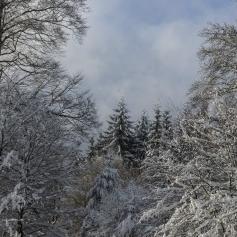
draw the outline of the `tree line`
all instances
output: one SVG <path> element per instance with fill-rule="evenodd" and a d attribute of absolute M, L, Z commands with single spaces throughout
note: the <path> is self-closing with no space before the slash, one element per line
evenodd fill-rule
<path fill-rule="evenodd" d="M 107 129 L 100 133 L 96 141 L 92 137 L 89 153 L 89 157 L 95 155 L 107 155 L 105 154 L 117 155 L 122 160 L 125 167 L 130 168 L 137 168 L 141 167 L 142 163 L 146 156 L 158 155 L 160 151 L 168 149 L 169 143 L 172 139 L 173 130 L 170 112 L 167 110 L 162 113 L 158 105 L 154 111 L 155 115 L 151 122 L 146 112 L 143 112 L 139 120 L 135 123 L 131 121 L 129 112 L 123 98 L 114 110 L 114 113 L 109 117 Z"/>

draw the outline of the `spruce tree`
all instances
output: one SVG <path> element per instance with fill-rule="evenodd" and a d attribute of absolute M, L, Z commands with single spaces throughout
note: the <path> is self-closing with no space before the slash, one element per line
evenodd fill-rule
<path fill-rule="evenodd" d="M 104 149 L 106 145 L 106 139 L 105 135 L 101 132 L 100 132 L 95 144 L 95 153 L 100 156 L 103 155 L 104 155 Z"/>
<path fill-rule="evenodd" d="M 103 170 L 102 174 L 98 175 L 95 181 L 95 183 L 93 187 L 91 189 L 88 194 L 88 202 L 87 207 L 92 208 L 93 208 L 101 202 L 102 198 L 115 189 L 119 182 L 119 176 L 117 170 L 109 166 L 108 166 Z"/>
<path fill-rule="evenodd" d="M 162 118 L 159 106 L 158 105 L 155 109 L 155 115 L 154 119 L 151 123 L 150 130 L 148 135 L 147 150 L 148 148 L 146 155 L 149 156 L 159 156 L 161 147 L 162 129 L 162 123 L 161 118 Z"/>
<path fill-rule="evenodd" d="M 117 108 L 114 110 L 114 114 L 110 116 L 110 120 L 108 122 L 108 128 L 104 135 L 105 137 L 106 144 L 107 144 L 105 148 L 107 151 L 111 151 L 120 156 L 123 161 L 125 166 L 129 168 L 135 165 L 135 162 L 133 154 L 133 127 L 132 123 L 130 120 L 129 112 L 123 99 L 118 104 Z"/>
<path fill-rule="evenodd" d="M 94 184 L 89 191 L 87 197 L 87 204 L 85 210 L 85 215 L 82 223 L 80 236 L 84 237 L 101 236 L 103 236 L 98 233 L 100 230 L 101 221 L 100 217 L 102 213 L 101 212 L 101 206 L 108 196 L 112 195 L 112 196 L 116 193 L 116 189 L 120 186 L 120 182 L 121 182 L 117 169 L 112 168 L 109 163 L 104 169 L 101 174 L 98 175 L 95 180 Z M 111 220 L 107 220 L 108 223 Z M 109 203 L 106 204 L 109 205 Z"/>
<path fill-rule="evenodd" d="M 95 140 L 92 136 L 89 141 L 88 151 L 87 156 L 87 158 L 91 160 L 92 159 L 95 157 L 96 153 L 96 147 Z"/>
<path fill-rule="evenodd" d="M 173 136 L 173 130 L 172 125 L 170 112 L 167 110 L 163 112 L 162 119 L 162 149 L 165 151 L 169 149 L 170 148 L 170 144 L 172 140 Z"/>
<path fill-rule="evenodd" d="M 143 113 L 135 128 L 135 153 L 138 167 L 141 163 L 145 158 L 146 154 L 148 137 L 149 129 L 149 121 L 146 113 L 144 111 Z"/>
<path fill-rule="evenodd" d="M 142 163 L 143 173 L 143 177 L 147 184 L 148 183 L 154 183 L 154 180 L 156 180 L 157 168 L 157 164 L 159 163 L 159 159 L 161 151 L 161 147 L 162 129 L 162 117 L 159 106 L 156 106 L 155 111 L 154 110 L 155 114 L 153 121 L 151 123 L 149 131 L 148 138 L 146 156 Z"/>

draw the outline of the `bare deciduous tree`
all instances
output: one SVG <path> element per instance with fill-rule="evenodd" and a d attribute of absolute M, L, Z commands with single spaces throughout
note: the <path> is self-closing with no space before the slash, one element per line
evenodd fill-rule
<path fill-rule="evenodd" d="M 68 35 L 72 32 L 81 38 L 85 30 L 85 23 L 83 17 L 83 12 L 85 8 L 85 0 L 1 0 L 0 5 L 0 69 L 2 74 L 7 69 L 16 68 L 28 73 L 36 73 L 47 66 L 46 56 L 48 57 L 55 50 L 59 49 L 62 44 L 66 42 Z"/>

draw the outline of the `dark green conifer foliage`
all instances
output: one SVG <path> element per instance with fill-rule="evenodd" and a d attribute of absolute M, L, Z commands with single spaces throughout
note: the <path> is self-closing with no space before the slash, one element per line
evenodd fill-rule
<path fill-rule="evenodd" d="M 93 159 L 96 155 L 96 148 L 95 141 L 93 137 L 91 137 L 89 141 L 88 153 L 87 157 L 89 158 L 87 159 Z"/>
<path fill-rule="evenodd" d="M 146 113 L 144 111 L 143 113 L 135 128 L 135 146 L 134 144 L 135 150 L 135 154 L 137 162 L 137 164 L 139 167 L 141 163 L 145 158 L 147 149 L 147 145 L 149 129 L 149 121 Z"/>
<path fill-rule="evenodd" d="M 105 133 L 100 132 L 95 145 L 95 150 L 96 154 L 100 156 L 101 155 L 105 155 L 105 151 L 104 149 L 106 145 L 106 138 L 104 134 Z"/>
<path fill-rule="evenodd" d="M 168 150 L 170 147 L 171 142 L 173 138 L 173 130 L 172 125 L 170 112 L 167 110 L 163 112 L 162 119 L 162 149 L 164 150 Z"/>
<path fill-rule="evenodd" d="M 125 103 L 122 99 L 118 104 L 117 108 L 114 111 L 113 115 L 111 115 L 109 120 L 108 123 L 108 128 L 105 132 L 104 134 L 106 142 L 105 150 L 114 152 L 116 154 L 121 157 L 126 167 L 131 167 L 135 166 L 135 161 L 133 153 L 134 148 L 133 133 L 133 125 L 131 121 L 130 120 L 129 112 Z"/>
<path fill-rule="evenodd" d="M 159 156 L 161 148 L 162 130 L 162 117 L 159 106 L 156 106 L 154 113 L 155 112 L 154 120 L 151 123 L 150 130 L 148 136 L 147 149 L 147 156 Z"/>

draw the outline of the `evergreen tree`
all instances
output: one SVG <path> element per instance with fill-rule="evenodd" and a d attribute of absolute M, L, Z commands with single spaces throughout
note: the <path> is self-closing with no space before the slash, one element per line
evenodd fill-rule
<path fill-rule="evenodd" d="M 96 178 L 94 186 L 93 186 L 89 192 L 88 197 L 88 205 L 87 203 L 88 208 L 92 208 L 94 207 L 101 202 L 102 198 L 107 194 L 113 191 L 116 186 L 119 182 L 119 176 L 117 170 L 113 168 L 109 167 L 105 167 L 104 171 Z"/>
<path fill-rule="evenodd" d="M 150 157 L 151 156 L 159 156 L 160 152 L 161 144 L 162 132 L 162 128 L 161 113 L 158 105 L 155 110 L 155 115 L 154 119 L 151 124 L 150 129 L 148 136 L 147 149 L 147 153 L 146 155 Z"/>
<path fill-rule="evenodd" d="M 88 196 L 88 203 L 84 211 L 85 213 L 80 231 L 80 236 L 85 237 L 107 237 L 114 236 L 118 237 L 135 236 L 141 237 L 146 235 L 135 235 L 136 223 L 138 220 L 140 211 L 147 205 L 147 201 L 144 201 L 147 193 L 145 189 L 132 179 L 128 181 L 128 182 L 120 178 L 118 169 L 114 168 L 113 157 L 110 157 L 111 161 L 97 177 L 95 180 L 94 184 L 90 190 Z"/>
<path fill-rule="evenodd" d="M 154 119 L 151 123 L 150 130 L 148 136 L 148 138 L 146 156 L 142 163 L 143 171 L 143 177 L 147 184 L 148 183 L 154 183 L 156 179 L 157 172 L 157 168 L 160 167 L 160 166 L 159 158 L 161 153 L 162 125 L 162 116 L 159 108 L 158 105 L 155 109 L 155 114 Z"/>
<path fill-rule="evenodd" d="M 170 148 L 170 144 L 173 138 L 173 131 L 171 119 L 171 116 L 169 111 L 164 111 L 163 115 L 162 116 L 162 149 L 165 151 L 169 149 Z"/>
<path fill-rule="evenodd" d="M 100 156 L 100 155 L 104 155 L 104 149 L 106 145 L 106 139 L 105 135 L 101 132 L 100 132 L 95 145 L 95 153 Z"/>
<path fill-rule="evenodd" d="M 135 163 L 133 152 L 133 128 L 132 123 L 130 120 L 129 113 L 126 107 L 124 100 L 121 100 L 118 105 L 113 114 L 108 122 L 109 125 L 107 130 L 104 135 L 105 135 L 105 139 L 106 145 L 105 149 L 108 151 L 111 151 L 121 157 L 126 167 L 132 167 L 136 164 Z"/>
<path fill-rule="evenodd" d="M 91 137 L 89 141 L 89 145 L 88 149 L 87 158 L 91 160 L 92 159 L 95 157 L 96 153 L 96 148 L 95 141 L 93 137 Z"/>
<path fill-rule="evenodd" d="M 118 173 L 116 169 L 113 168 L 108 165 L 105 168 L 96 178 L 94 184 L 90 190 L 89 191 L 87 198 L 88 200 L 87 205 L 85 211 L 85 216 L 82 224 L 80 236 L 86 237 L 99 236 L 105 236 L 103 235 L 98 235 L 98 232 L 100 227 L 101 221 L 98 219 L 101 213 L 101 209 L 100 206 L 105 198 L 111 194 L 113 194 L 120 184 L 120 178 Z M 92 233 L 95 232 L 95 234 Z M 106 231 L 105 229 L 104 232 Z"/>
<path fill-rule="evenodd" d="M 143 113 L 135 128 L 135 153 L 137 161 L 138 167 L 145 158 L 147 147 L 148 136 L 149 130 L 149 121 L 146 113 L 144 111 Z"/>

